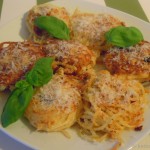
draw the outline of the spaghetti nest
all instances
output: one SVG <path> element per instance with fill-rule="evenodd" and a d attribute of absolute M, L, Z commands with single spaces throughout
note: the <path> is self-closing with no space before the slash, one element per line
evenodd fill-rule
<path fill-rule="evenodd" d="M 117 139 L 121 144 L 121 133 L 126 129 L 138 129 L 142 128 L 141 124 L 142 124 L 144 116 L 144 109 L 147 102 L 145 97 L 146 95 L 143 86 L 138 81 L 134 80 L 127 80 L 121 76 L 112 76 L 109 72 L 105 70 L 106 71 L 100 71 L 99 75 L 96 77 L 91 86 L 86 89 L 83 94 L 84 110 L 82 114 L 78 120 L 78 122 L 80 129 L 80 135 L 88 140 L 95 141 L 100 141 L 106 138 Z"/>

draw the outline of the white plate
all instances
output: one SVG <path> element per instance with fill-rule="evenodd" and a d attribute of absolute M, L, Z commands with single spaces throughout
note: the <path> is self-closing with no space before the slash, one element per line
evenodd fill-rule
<path fill-rule="evenodd" d="M 22 119 L 6 128 L 5 129 L 0 126 L 0 130 L 16 140 L 17 142 L 19 141 L 26 145 L 28 145 L 33 148 L 37 149 L 48 150 L 50 149 L 55 150 L 63 150 L 61 149 L 70 150 L 84 149 L 89 150 L 101 150 L 99 149 L 106 150 L 111 149 L 115 143 L 114 141 L 107 141 L 100 143 L 94 143 L 88 142 L 80 138 L 77 134 L 73 129 L 69 129 L 70 135 L 71 133 L 72 138 L 70 139 L 65 138 L 61 133 L 54 133 L 38 132 L 32 127 L 31 127 L 25 119 Z M 69 10 L 71 13 L 74 9 L 78 8 L 83 11 L 87 11 L 97 13 L 107 13 L 112 14 L 117 17 L 124 21 L 127 25 L 131 26 L 135 26 L 141 30 L 144 36 L 145 40 L 149 40 L 150 38 L 149 30 L 150 28 L 150 24 L 141 20 L 137 18 L 121 12 L 107 7 L 102 7 L 102 6 L 95 3 L 89 2 L 85 0 L 76 0 L 72 1 L 68 0 L 58 0 L 51 2 L 61 6 L 63 6 Z M 2 28 L 0 30 L 0 42 L 7 41 L 20 41 L 27 38 L 28 37 L 28 33 L 27 29 L 25 25 L 25 19 L 24 21 L 25 16 L 21 16 L 23 17 L 18 18 L 6 25 Z M 123 134 L 124 144 L 120 149 L 122 150 L 126 150 L 130 148 L 142 138 L 149 133 L 150 133 L 150 110 L 148 110 L 145 115 L 144 127 L 142 131 L 139 132 L 131 131 L 126 132 Z M 3 108 L 7 94 L 6 93 L 0 95 L 0 115 Z"/>

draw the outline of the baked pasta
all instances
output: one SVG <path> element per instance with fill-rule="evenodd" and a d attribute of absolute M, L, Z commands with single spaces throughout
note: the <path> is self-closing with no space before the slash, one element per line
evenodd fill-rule
<path fill-rule="evenodd" d="M 140 81 L 140 82 L 149 81 L 150 81 L 150 43 L 146 41 L 144 41 L 140 43 L 135 45 L 136 46 L 131 46 L 127 48 L 125 48 L 113 47 L 108 50 L 104 56 L 104 63 L 106 67 L 112 74 L 116 74 L 120 75 L 125 76 L 129 79 L 136 79 Z"/>
<path fill-rule="evenodd" d="M 69 41 L 53 39 L 49 39 L 44 43 L 43 50 L 45 51 L 46 55 L 46 56 L 53 57 L 54 57 L 56 62 L 54 68 L 54 70 L 58 69 L 60 67 L 64 68 L 64 70 L 65 74 L 69 74 L 73 75 L 82 74 L 90 70 L 91 72 L 91 68 L 93 68 L 96 63 L 96 57 L 94 53 L 89 49 L 87 47 L 76 41 Z"/>
<path fill-rule="evenodd" d="M 37 18 L 39 16 L 53 16 L 58 18 L 59 19 L 60 19 L 65 22 L 68 27 L 70 28 L 70 18 L 69 14 L 65 8 L 64 7 L 60 7 L 52 5 L 48 3 L 44 3 L 46 4 L 43 4 L 35 6 L 29 10 L 29 11 L 26 18 L 26 23 L 28 28 L 31 35 L 31 37 L 30 38 L 36 42 L 42 43 L 42 41 L 43 41 L 50 37 L 50 35 L 45 31 L 40 29 L 36 26 L 35 26 L 34 22 L 35 18 Z"/>
<path fill-rule="evenodd" d="M 124 130 L 135 129 L 142 129 L 142 125 L 144 118 L 144 112 L 147 103 L 145 91 L 141 83 L 135 80 L 126 80 L 124 77 L 115 75 L 116 76 L 112 76 L 107 70 L 101 70 L 97 75 L 91 86 L 86 89 L 83 94 L 83 102 L 84 110 L 82 114 L 78 120 L 78 123 L 80 127 L 80 134 L 83 138 L 94 141 L 100 141 L 109 138 L 113 139 L 117 139 L 120 144 L 121 142 L 121 134 Z"/>
<path fill-rule="evenodd" d="M 30 103 L 26 110 L 25 115 L 26 117 L 29 121 L 37 130 L 48 131 L 61 131 L 64 129 L 71 127 L 76 121 L 80 114 L 80 112 L 82 108 L 82 103 L 81 98 L 80 91 L 78 88 L 79 82 L 70 76 L 64 75 L 62 71 L 52 76 L 54 77 L 46 84 L 42 87 L 38 89 L 37 90 Z"/>
<path fill-rule="evenodd" d="M 45 56 L 45 55 L 42 49 L 42 46 L 36 43 L 30 41 L 26 41 L 24 42 L 6 42 L 0 43 L 0 91 L 2 91 L 5 89 L 10 87 L 10 86 L 15 84 L 16 82 L 17 81 L 23 77 L 27 71 L 29 71 L 38 59 Z"/>
<path fill-rule="evenodd" d="M 107 49 L 107 46 L 104 35 L 107 31 L 114 27 L 122 25 L 124 25 L 124 23 L 117 18 L 109 14 L 103 14 L 85 13 L 81 12 L 78 10 L 76 10 L 71 18 L 72 33 L 71 35 L 73 40 L 76 40 L 85 45 L 94 51 L 97 55 L 98 58 L 100 53 L 100 52 L 105 49 Z"/>

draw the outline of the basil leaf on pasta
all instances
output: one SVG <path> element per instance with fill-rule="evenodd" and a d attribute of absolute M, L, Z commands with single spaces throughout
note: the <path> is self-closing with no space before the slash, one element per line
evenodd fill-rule
<path fill-rule="evenodd" d="M 143 40 L 143 36 L 139 29 L 135 28 L 137 27 L 131 27 L 120 26 L 110 29 L 107 33 L 106 31 L 105 37 L 108 43 L 112 43 L 110 44 L 120 47 L 127 47 L 132 46 L 138 43 Z"/>
<path fill-rule="evenodd" d="M 34 22 L 37 27 L 46 31 L 51 35 L 56 38 L 67 40 L 69 40 L 70 39 L 69 34 L 70 33 L 69 29 L 64 21 L 61 20 L 53 16 L 40 16 L 36 18 Z"/>

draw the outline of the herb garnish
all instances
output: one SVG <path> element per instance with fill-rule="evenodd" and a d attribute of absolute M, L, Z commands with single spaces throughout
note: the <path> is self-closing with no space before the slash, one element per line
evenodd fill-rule
<path fill-rule="evenodd" d="M 15 85 L 15 89 L 13 90 L 8 98 L 3 110 L 1 117 L 2 126 L 5 127 L 6 127 L 12 123 L 13 123 L 19 119 L 24 113 L 34 93 L 34 87 L 39 87 L 49 82 L 49 81 L 52 77 L 53 73 L 52 66 L 53 59 L 51 58 L 42 58 L 38 60 L 32 70 L 25 76 L 25 80 L 21 80 L 16 83 Z"/>
<path fill-rule="evenodd" d="M 135 28 L 137 27 L 131 27 L 120 26 L 110 29 L 108 32 L 107 31 L 105 35 L 107 42 L 113 45 L 120 47 L 127 47 L 132 46 L 138 43 L 143 40 L 143 36 L 139 29 Z"/>
<path fill-rule="evenodd" d="M 69 40 L 70 39 L 69 34 L 70 33 L 69 29 L 64 21 L 61 20 L 53 16 L 40 16 L 36 18 L 34 22 L 34 23 L 37 27 L 46 31 L 52 36 L 56 38 L 67 40 Z"/>

